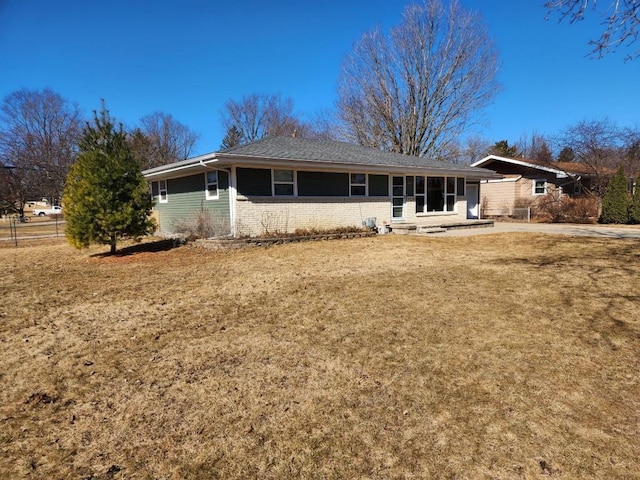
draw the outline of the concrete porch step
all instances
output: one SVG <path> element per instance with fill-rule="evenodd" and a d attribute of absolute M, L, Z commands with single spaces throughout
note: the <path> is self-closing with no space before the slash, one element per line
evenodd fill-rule
<path fill-rule="evenodd" d="M 430 224 L 402 223 L 393 223 L 387 226 L 391 233 L 405 235 L 413 235 L 417 234 L 422 235 L 430 235 L 444 233 L 450 230 L 476 228 L 482 228 L 493 227 L 495 221 L 491 220 L 469 220 L 463 221 L 446 222 Z"/>
<path fill-rule="evenodd" d="M 404 235 L 411 234 L 415 233 L 417 229 L 417 225 L 413 223 L 396 223 L 390 225 L 391 233 L 396 234 Z"/>
<path fill-rule="evenodd" d="M 416 233 L 418 234 L 431 235 L 435 234 L 444 233 L 448 230 L 439 226 L 420 226 L 419 228 L 418 226 Z"/>

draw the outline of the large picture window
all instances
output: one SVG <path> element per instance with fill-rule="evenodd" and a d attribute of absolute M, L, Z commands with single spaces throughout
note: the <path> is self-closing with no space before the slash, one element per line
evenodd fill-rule
<path fill-rule="evenodd" d="M 444 211 L 445 199 L 445 177 L 427 177 L 426 190 L 426 198 L 427 196 L 426 209 L 427 212 L 440 212 Z"/>
<path fill-rule="evenodd" d="M 415 181 L 416 213 L 435 212 L 452 212 L 455 210 L 457 177 L 442 177 L 436 176 L 432 177 L 416 176 Z"/>

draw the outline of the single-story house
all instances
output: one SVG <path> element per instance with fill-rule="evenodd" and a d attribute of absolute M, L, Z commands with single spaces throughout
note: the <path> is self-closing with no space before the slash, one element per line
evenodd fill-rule
<path fill-rule="evenodd" d="M 514 214 L 514 208 L 534 205 L 542 198 L 548 195 L 558 198 L 564 195 L 572 197 L 583 195 L 586 188 L 590 187 L 592 175 L 587 165 L 577 162 L 549 162 L 542 164 L 532 160 L 511 158 L 494 155 L 490 155 L 470 165 L 474 167 L 490 169 L 500 174 L 503 178 L 482 180 L 482 212 L 486 217 L 503 216 L 509 216 Z"/>
<path fill-rule="evenodd" d="M 251 143 L 146 170 L 142 173 L 150 183 L 155 202 L 154 213 L 162 234 L 174 233 L 177 225 L 200 212 L 210 216 L 216 227 L 216 235 L 251 236 L 277 232 L 291 232 L 297 229 L 323 229 L 357 226 L 373 222 L 377 225 L 405 223 L 427 224 L 445 221 L 464 221 L 469 218 L 479 218 L 480 181 L 500 177 L 492 171 L 377 150 L 346 143 L 289 137 L 270 137 Z"/>

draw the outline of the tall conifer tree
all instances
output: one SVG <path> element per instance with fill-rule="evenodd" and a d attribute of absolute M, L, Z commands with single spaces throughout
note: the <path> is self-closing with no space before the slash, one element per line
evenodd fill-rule
<path fill-rule="evenodd" d="M 623 166 L 621 165 L 616 173 L 609 181 L 607 189 L 602 201 L 602 214 L 601 221 L 604 223 L 617 223 L 626 224 L 629 220 L 629 208 L 630 204 L 627 189 L 627 180 L 625 175 Z"/>
<path fill-rule="evenodd" d="M 633 197 L 632 203 L 630 209 L 630 215 L 629 215 L 631 223 L 640 224 L 640 173 L 638 173 L 635 184 L 634 188 Z"/>
<path fill-rule="evenodd" d="M 149 217 L 153 204 L 146 182 L 142 174 L 139 162 L 133 154 L 122 126 L 116 129 L 104 104 L 99 115 L 95 111 L 93 124 L 87 123 L 79 144 L 79 154 L 68 175 L 64 195 L 64 201 L 66 225 L 65 233 L 69 242 L 77 248 L 84 248 L 93 243 L 110 245 L 111 254 L 116 252 L 118 239 L 130 238 L 138 240 L 143 236 L 153 232 L 155 224 Z"/>

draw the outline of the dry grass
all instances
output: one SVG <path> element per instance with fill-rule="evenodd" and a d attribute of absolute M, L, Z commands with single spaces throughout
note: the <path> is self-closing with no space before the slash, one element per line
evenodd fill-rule
<path fill-rule="evenodd" d="M 168 478 L 378 478 L 512 479 L 520 478 L 640 479 L 640 293 L 640 242 L 511 234 L 463 238 L 429 239 L 394 236 L 215 252 L 186 247 L 112 257 L 73 250 L 57 239 L 15 249 L 0 245 L 3 273 L 0 279 L 0 478 Z"/>
<path fill-rule="evenodd" d="M 64 236 L 65 223 L 60 219 L 56 225 L 55 219 L 52 220 L 47 217 L 42 218 L 38 217 L 28 217 L 29 221 L 25 223 L 18 223 L 15 225 L 17 234 L 19 238 L 23 238 L 44 235 L 55 235 Z M 0 241 L 4 240 L 8 241 L 13 238 L 14 233 L 12 231 L 9 220 L 3 221 L 0 220 Z"/>

